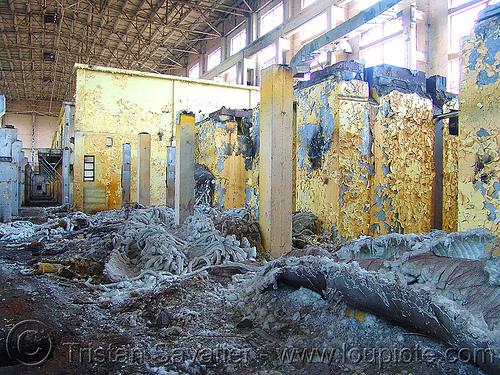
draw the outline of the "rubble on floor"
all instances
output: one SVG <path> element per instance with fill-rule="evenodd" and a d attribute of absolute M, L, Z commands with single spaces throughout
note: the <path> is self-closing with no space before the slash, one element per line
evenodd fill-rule
<path fill-rule="evenodd" d="M 101 212 L 91 216 L 54 210 L 45 224 L 14 222 L 0 225 L 0 274 L 5 286 L 1 294 L 0 316 L 3 320 L 0 337 L 6 336 L 13 324 L 23 319 L 38 319 L 51 328 L 54 338 L 53 356 L 41 366 L 18 365 L 0 368 L 0 374 L 82 373 L 141 374 L 313 374 L 336 373 L 376 374 L 472 374 L 495 373 L 498 369 L 500 292 L 497 238 L 485 230 L 449 234 L 434 231 L 426 235 L 389 235 L 376 238 L 365 237 L 340 245 L 332 238 L 318 232 L 314 214 L 294 213 L 294 249 L 284 257 L 268 262 L 262 253 L 257 222 L 245 207 L 222 212 L 208 206 L 196 206 L 194 215 L 182 225 L 175 227 L 172 209 L 153 206 L 148 208 L 130 207 L 117 211 Z M 478 352 L 486 353 L 487 365 L 464 355 Z"/>

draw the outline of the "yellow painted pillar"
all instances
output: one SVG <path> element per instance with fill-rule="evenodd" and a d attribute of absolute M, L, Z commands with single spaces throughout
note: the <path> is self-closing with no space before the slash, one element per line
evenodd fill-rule
<path fill-rule="evenodd" d="M 261 105 L 260 112 L 260 155 L 259 190 L 260 194 L 259 209 L 259 221 L 264 247 L 272 256 L 277 257 L 291 249 L 292 204 L 293 118 L 293 83 L 292 72 L 290 68 L 282 65 L 274 65 L 262 71 Z"/>
<path fill-rule="evenodd" d="M 180 115 L 179 121 L 176 125 L 175 182 L 175 221 L 176 225 L 182 224 L 188 216 L 192 216 L 195 201 L 194 184 L 194 155 L 195 133 L 195 119 L 194 114 L 184 114 Z"/>
<path fill-rule="evenodd" d="M 151 148 L 151 135 L 143 132 L 138 134 L 138 142 L 137 165 L 137 202 L 145 206 L 150 206 L 150 170 Z"/>

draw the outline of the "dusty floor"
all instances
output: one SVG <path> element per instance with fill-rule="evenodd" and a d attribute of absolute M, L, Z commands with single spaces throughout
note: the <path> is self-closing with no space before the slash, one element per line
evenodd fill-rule
<path fill-rule="evenodd" d="M 89 227 L 62 233 L 58 240 L 48 240 L 41 255 L 33 246 L 24 246 L 33 241 L 32 237 L 0 242 L 0 277 L 2 281 L 0 292 L 0 345 L 4 346 L 11 329 L 22 320 L 35 319 L 46 325 L 50 333 L 52 351 L 49 358 L 39 365 L 9 364 L 7 358 L 3 360 L 0 374 L 273 374 L 471 374 L 484 374 L 479 368 L 450 354 L 445 345 L 401 328 L 367 313 L 351 309 L 342 302 L 333 305 L 325 301 L 316 293 L 304 288 L 297 289 L 284 285 L 259 293 L 252 288 L 252 281 L 257 277 L 261 262 L 246 260 L 241 266 L 209 267 L 200 272 L 182 276 L 158 278 L 146 275 L 136 281 L 110 284 L 102 275 L 102 261 L 110 257 L 112 234 L 100 231 L 95 221 Z M 31 268 L 41 257 L 44 262 L 64 264 L 69 273 L 52 273 L 36 274 Z M 119 231 L 120 223 L 109 220 L 109 227 Z M 86 264 L 74 261 L 79 253 Z"/>

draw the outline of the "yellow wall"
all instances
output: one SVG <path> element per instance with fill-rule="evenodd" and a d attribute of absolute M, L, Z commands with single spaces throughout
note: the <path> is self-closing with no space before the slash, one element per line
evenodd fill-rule
<path fill-rule="evenodd" d="M 252 152 L 250 142 L 254 141 L 251 134 L 238 134 L 238 124 L 234 117 L 223 118 L 216 116 L 197 124 L 195 153 L 197 163 L 205 165 L 215 177 L 214 205 L 222 209 L 230 209 L 251 204 L 252 186 L 258 182 L 253 179 L 254 172 Z M 246 124 L 251 125 L 251 117 Z"/>
<path fill-rule="evenodd" d="M 449 233 L 458 231 L 458 161 L 459 143 L 458 136 L 454 135 L 450 135 L 449 128 L 449 119 L 443 119 L 443 196 L 442 229 Z M 444 113 L 459 109 L 458 101 L 454 100 L 444 105 L 443 110 Z"/>
<path fill-rule="evenodd" d="M 433 190 L 435 174 L 434 162 L 435 126 L 433 119 L 433 108 L 432 101 L 413 93 L 407 94 L 397 91 L 393 91 L 382 97 L 377 112 L 372 121 L 372 129 L 374 136 L 373 152 L 375 159 L 375 176 L 371 186 L 372 204 L 370 208 L 371 223 L 370 234 L 375 235 L 381 235 L 394 232 L 401 233 L 424 233 L 429 231 L 433 222 Z"/>
<path fill-rule="evenodd" d="M 296 210 L 313 211 L 323 223 L 324 229 L 337 232 L 343 239 L 351 239 L 361 235 L 380 235 L 394 232 L 403 233 L 417 233 L 428 232 L 431 228 L 433 217 L 434 155 L 435 129 L 432 100 L 416 95 L 393 91 L 380 98 L 380 104 L 374 105 L 368 104 L 369 92 L 368 82 L 354 80 L 336 82 L 333 77 L 312 86 L 296 90 L 297 116 Z M 447 169 L 452 169 L 452 155 L 448 155 Z"/>
<path fill-rule="evenodd" d="M 333 232 L 338 230 L 342 237 L 349 238 L 368 233 L 367 211 L 364 209 L 368 202 L 368 160 L 370 149 L 368 115 L 368 84 L 362 81 L 336 82 L 330 79 L 310 87 L 297 90 L 295 94 L 297 103 L 296 171 L 295 175 L 296 211 L 311 211 L 321 219 L 324 229 Z"/>
<path fill-rule="evenodd" d="M 76 64 L 77 77 L 75 131 L 74 198 L 74 209 L 90 212 L 106 209 L 118 209 L 121 205 L 121 185 L 122 143 L 130 143 L 132 147 L 131 198 L 132 202 L 136 200 L 137 136 L 139 132 L 146 132 L 152 135 L 151 148 L 151 202 L 158 205 L 166 205 L 166 147 L 175 145 L 174 124 L 178 113 L 182 110 L 193 111 L 199 119 L 224 105 L 236 108 L 252 108 L 256 106 L 260 96 L 259 88 L 243 86 L 232 86 L 208 81 L 106 68 L 92 67 Z M 83 182 L 83 155 L 95 155 L 95 174 L 96 178 L 94 182 Z M 109 148 L 105 144 L 107 136 L 113 139 L 113 145 Z"/>
<path fill-rule="evenodd" d="M 496 234 L 500 234 L 500 196 L 500 130 L 499 126 L 500 110 L 500 83 L 499 79 L 500 65 L 500 40 L 498 33 L 500 26 L 500 17 L 495 17 L 481 22 L 476 26 L 471 35 L 463 40 L 461 57 L 462 61 L 462 75 L 460 100 L 459 149 L 459 231 L 480 227 L 489 229 Z"/>

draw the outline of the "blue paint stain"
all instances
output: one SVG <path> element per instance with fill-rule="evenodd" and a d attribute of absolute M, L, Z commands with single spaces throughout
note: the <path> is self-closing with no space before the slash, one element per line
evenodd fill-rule
<path fill-rule="evenodd" d="M 387 160 L 389 160 L 388 156 L 386 152 L 386 148 L 384 147 L 382 147 L 382 152 L 386 159 Z"/>
<path fill-rule="evenodd" d="M 365 108 L 362 116 L 364 125 L 361 133 L 362 141 L 360 152 L 366 156 L 371 157 L 372 155 L 371 149 L 372 143 L 370 127 L 369 120 L 369 109 Z"/>
<path fill-rule="evenodd" d="M 498 72 L 496 72 L 494 76 L 490 77 L 488 77 L 487 73 L 485 70 L 481 70 L 479 73 L 477 80 L 477 84 L 482 87 L 483 86 L 490 84 L 496 83 L 498 79 Z"/>
<path fill-rule="evenodd" d="M 223 209 L 224 207 L 224 197 L 226 192 L 226 188 L 222 188 L 220 181 L 216 186 L 216 190 L 218 191 L 217 203 L 220 209 Z"/>
<path fill-rule="evenodd" d="M 384 118 L 391 117 L 394 113 L 394 112 L 391 107 L 390 101 L 389 101 L 382 106 L 381 106 L 379 110 L 381 114 Z"/>
<path fill-rule="evenodd" d="M 218 163 L 217 161 L 218 170 L 219 174 L 223 171 L 225 158 L 224 156 L 219 156 Z"/>
<path fill-rule="evenodd" d="M 385 211 L 381 210 L 377 212 L 374 212 L 374 214 L 378 219 L 378 221 L 385 221 L 386 219 L 386 215 Z"/>
<path fill-rule="evenodd" d="M 499 197 L 498 193 L 500 190 L 500 184 L 499 182 L 495 182 L 493 185 L 493 187 L 495 190 L 491 196 L 491 198 L 496 199 L 500 198 Z"/>
<path fill-rule="evenodd" d="M 383 202 L 388 198 L 388 196 L 387 194 L 382 192 L 380 195 L 377 193 L 374 194 L 373 201 L 373 205 L 380 208 L 384 208 Z"/>
<path fill-rule="evenodd" d="M 250 203 L 252 188 L 251 186 L 247 186 L 246 188 L 245 186 L 245 196 L 244 203 L 248 205 Z"/>
<path fill-rule="evenodd" d="M 469 58 L 469 69 L 471 70 L 475 70 L 475 68 L 477 61 L 478 56 L 479 58 L 479 52 L 478 54 L 477 50 L 472 50 L 471 54 Z"/>
<path fill-rule="evenodd" d="M 372 233 L 373 234 L 379 234 L 380 232 L 380 225 L 377 223 L 374 224 L 373 223 L 370 229 L 370 230 Z"/>
<path fill-rule="evenodd" d="M 382 167 L 383 173 L 385 178 L 388 174 L 392 173 L 390 167 L 391 163 L 390 161 L 387 165 L 383 164 Z"/>
<path fill-rule="evenodd" d="M 486 188 L 484 186 L 483 182 L 479 181 L 479 183 L 478 181 L 475 187 L 476 190 L 481 190 L 481 192 L 484 198 L 485 195 L 486 197 Z"/>
<path fill-rule="evenodd" d="M 485 128 L 480 128 L 480 129 L 477 133 L 476 132 L 477 136 L 481 137 L 490 136 L 489 132 L 484 129 Z"/>
<path fill-rule="evenodd" d="M 496 225 L 500 219 L 500 217 L 497 221 L 496 208 L 492 203 L 485 201 L 484 200 L 484 204 L 489 211 L 490 211 L 488 215 L 488 219 L 495 222 Z"/>
<path fill-rule="evenodd" d="M 485 63 L 492 65 L 495 63 L 495 56 L 500 50 L 500 39 L 491 37 L 486 40 L 485 45 L 488 51 L 482 61 Z"/>
<path fill-rule="evenodd" d="M 388 189 L 388 185 L 384 185 L 386 184 L 382 185 L 378 185 L 376 189 L 375 190 L 376 193 L 384 191 L 382 190 L 384 189 Z"/>

